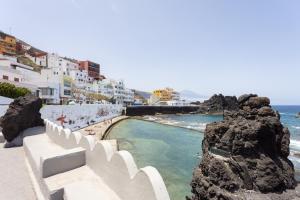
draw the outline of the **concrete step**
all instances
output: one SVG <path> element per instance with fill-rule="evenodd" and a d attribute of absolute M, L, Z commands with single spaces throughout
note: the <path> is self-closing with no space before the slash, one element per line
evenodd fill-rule
<path fill-rule="evenodd" d="M 44 182 L 47 188 L 50 195 L 50 200 L 62 200 L 60 199 L 69 200 L 78 200 L 87 199 L 92 200 L 96 199 L 107 200 L 120 200 L 120 198 L 105 184 L 103 180 L 98 177 L 88 166 L 84 166 L 62 173 L 54 175 L 44 179 Z"/>
<path fill-rule="evenodd" d="M 106 200 L 120 200 L 118 196 L 109 188 L 105 182 L 86 165 L 86 156 L 85 158 L 86 151 L 84 148 L 80 147 L 69 149 L 65 149 L 55 143 L 45 134 L 41 134 L 39 135 L 31 136 L 24 138 L 24 147 L 26 154 L 31 166 L 35 172 L 35 176 L 41 181 L 42 190 L 47 199 L 54 200 L 62 200 L 67 199 L 71 200 L 84 199 L 90 199 L 92 200 L 96 198 Z"/>

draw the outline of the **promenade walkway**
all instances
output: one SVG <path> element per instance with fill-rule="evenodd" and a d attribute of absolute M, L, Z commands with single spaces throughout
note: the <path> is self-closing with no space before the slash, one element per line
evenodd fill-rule
<path fill-rule="evenodd" d="M 4 143 L 0 143 L 0 171 L 1 175 L 0 176 L 0 200 L 35 200 L 37 199 L 35 194 L 33 188 L 25 163 L 25 155 L 23 147 L 8 148 L 3 148 Z"/>
<path fill-rule="evenodd" d="M 79 130 L 83 135 L 92 135 L 94 136 L 96 140 L 101 140 L 103 136 L 107 130 L 108 129 L 114 124 L 120 121 L 128 118 L 128 116 L 119 116 L 109 120 L 108 120 L 101 122 L 98 123 L 87 127 Z"/>

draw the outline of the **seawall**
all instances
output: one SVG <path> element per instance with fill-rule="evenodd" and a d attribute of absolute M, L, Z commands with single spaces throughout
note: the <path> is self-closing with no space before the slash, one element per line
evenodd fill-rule
<path fill-rule="evenodd" d="M 126 108 L 126 115 L 129 116 L 140 116 L 147 115 L 166 114 L 179 114 L 177 113 L 184 114 L 194 113 L 196 112 L 200 109 L 199 108 L 198 106 L 130 106 Z"/>

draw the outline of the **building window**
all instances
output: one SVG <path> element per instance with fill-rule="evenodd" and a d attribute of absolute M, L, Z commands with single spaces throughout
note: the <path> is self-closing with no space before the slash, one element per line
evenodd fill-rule
<path fill-rule="evenodd" d="M 71 82 L 64 80 L 64 86 L 67 87 L 71 87 Z"/>
<path fill-rule="evenodd" d="M 19 82 L 19 78 L 14 78 L 15 83 L 16 82 Z"/>
<path fill-rule="evenodd" d="M 54 89 L 52 88 L 40 88 L 41 92 L 42 95 L 46 96 L 47 95 L 52 96 L 54 93 Z"/>
<path fill-rule="evenodd" d="M 70 96 L 71 95 L 71 91 L 69 90 L 64 90 L 64 95 L 66 95 Z"/>
<path fill-rule="evenodd" d="M 3 79 L 5 80 L 9 80 L 9 77 L 5 75 L 3 75 Z"/>

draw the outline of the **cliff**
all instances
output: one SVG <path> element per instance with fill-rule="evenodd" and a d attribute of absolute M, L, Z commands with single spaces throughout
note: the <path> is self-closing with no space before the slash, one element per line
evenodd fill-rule
<path fill-rule="evenodd" d="M 194 170 L 193 179 L 191 183 L 192 191 L 192 200 L 221 199 L 231 200 L 262 199 L 270 200 L 275 199 L 296 199 L 300 198 L 294 189 L 297 184 L 294 178 L 294 167 L 292 163 L 288 158 L 290 152 L 289 148 L 290 138 L 289 130 L 281 125 L 279 113 L 272 109 L 268 98 L 250 94 L 238 98 L 238 111 L 226 111 L 224 114 L 224 120 L 207 125 L 202 146 L 203 157 L 199 166 Z"/>

